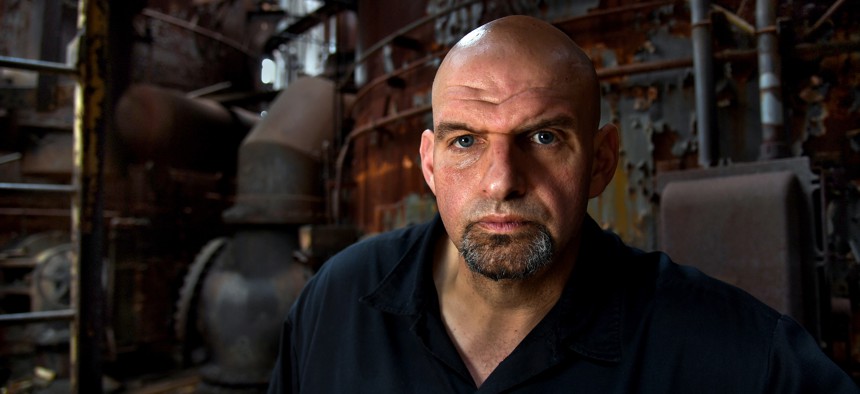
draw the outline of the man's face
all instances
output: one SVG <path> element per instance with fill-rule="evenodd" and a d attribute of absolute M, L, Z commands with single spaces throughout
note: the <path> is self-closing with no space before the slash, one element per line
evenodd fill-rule
<path fill-rule="evenodd" d="M 498 61 L 498 57 L 480 56 L 476 59 L 456 61 L 437 77 L 433 95 L 434 131 L 425 131 L 422 137 L 421 154 L 425 178 L 436 196 L 439 210 L 448 234 L 472 270 L 494 280 L 526 278 L 538 272 L 570 247 L 578 232 L 589 196 L 599 194 L 603 185 L 594 186 L 591 178 L 594 134 L 592 114 L 584 113 L 581 96 L 592 97 L 577 91 L 578 85 L 547 71 L 546 67 L 527 60 Z"/>

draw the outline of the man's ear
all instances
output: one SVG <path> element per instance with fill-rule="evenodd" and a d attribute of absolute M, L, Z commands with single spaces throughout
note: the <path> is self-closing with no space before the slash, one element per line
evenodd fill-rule
<path fill-rule="evenodd" d="M 596 134 L 593 141 L 594 145 L 591 179 L 589 187 L 589 198 L 595 197 L 601 194 L 612 179 L 616 169 L 619 157 L 619 138 L 617 129 L 614 124 L 609 123 L 600 128 Z"/>
<path fill-rule="evenodd" d="M 436 194 L 435 190 L 434 173 L 434 152 L 435 136 L 432 130 L 427 129 L 422 134 L 420 148 L 421 165 L 424 178 L 434 195 Z"/>

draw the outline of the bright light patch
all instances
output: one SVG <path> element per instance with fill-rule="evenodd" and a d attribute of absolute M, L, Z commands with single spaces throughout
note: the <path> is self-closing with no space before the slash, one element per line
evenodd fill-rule
<path fill-rule="evenodd" d="M 269 84 L 274 82 L 276 73 L 276 66 L 275 62 L 271 59 L 265 59 L 262 61 L 261 72 L 260 76 L 262 84 Z"/>

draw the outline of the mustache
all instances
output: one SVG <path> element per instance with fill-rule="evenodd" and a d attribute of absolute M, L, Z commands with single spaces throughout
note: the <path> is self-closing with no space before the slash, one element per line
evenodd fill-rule
<path fill-rule="evenodd" d="M 469 210 L 468 222 L 476 222 L 487 216 L 494 215 L 502 215 L 519 217 L 527 221 L 535 221 L 540 222 L 548 219 L 550 215 L 547 209 L 542 205 L 533 201 L 523 200 L 502 201 L 484 200 L 477 200 Z"/>

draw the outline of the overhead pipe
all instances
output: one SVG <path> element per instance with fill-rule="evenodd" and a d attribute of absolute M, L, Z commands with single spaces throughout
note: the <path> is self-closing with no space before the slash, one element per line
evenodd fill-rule
<path fill-rule="evenodd" d="M 778 50 L 778 41 L 776 25 L 776 0 L 756 0 L 756 24 L 758 55 L 760 99 L 760 112 L 762 127 L 762 142 L 760 148 L 760 160 L 770 160 L 786 156 L 787 149 L 781 93 L 781 60 Z"/>
<path fill-rule="evenodd" d="M 444 49 L 405 64 L 404 66 L 382 75 L 368 82 L 358 91 L 353 99 L 354 104 L 362 101 L 374 88 L 387 82 L 394 78 L 399 78 L 406 74 L 417 70 L 423 67 L 436 67 L 441 61 L 447 53 L 449 49 Z M 354 114 L 356 106 L 352 106 L 351 111 Z"/>
<path fill-rule="evenodd" d="M 78 72 L 74 66 L 64 63 L 27 59 L 4 56 L 0 56 L 0 68 L 7 68 L 25 70 L 45 73 L 49 73 L 70 75 L 74 75 Z"/>
<path fill-rule="evenodd" d="M 711 6 L 714 10 L 721 13 L 726 17 L 727 21 L 737 28 L 741 31 L 750 35 L 755 35 L 755 27 L 737 14 L 732 12 L 725 8 L 715 4 Z"/>
<path fill-rule="evenodd" d="M 75 311 L 72 309 L 64 309 L 62 310 L 55 310 L 31 312 L 19 313 L 0 314 L 0 325 L 18 325 L 50 321 L 64 321 L 62 320 L 70 321 L 74 319 L 75 315 Z"/>
<path fill-rule="evenodd" d="M 204 98 L 189 98 L 183 92 L 145 84 L 137 84 L 129 87 L 117 103 L 115 119 L 118 137 L 129 154 L 128 159 L 133 162 L 143 162 L 151 160 L 180 168 L 208 171 L 219 171 L 234 172 L 236 167 L 237 147 L 261 117 L 256 114 L 237 108 L 228 108 L 216 101 Z"/>
<path fill-rule="evenodd" d="M 680 0 L 661 0 L 644 3 L 631 4 L 625 5 L 621 5 L 617 7 L 602 9 L 595 9 L 589 10 L 586 14 L 573 16 L 551 21 L 552 24 L 557 26 L 563 24 L 574 24 L 585 20 L 607 16 L 628 12 L 645 10 L 660 7 L 671 5 L 681 5 L 684 3 Z"/>
<path fill-rule="evenodd" d="M 803 38 L 807 38 L 819 28 L 831 17 L 833 13 L 845 3 L 845 0 L 837 0 L 806 32 Z"/>
<path fill-rule="evenodd" d="M 78 188 L 74 185 L 60 184 L 45 184 L 23 183 L 12 183 L 0 182 L 0 190 L 26 191 L 41 192 L 49 192 L 72 193 L 76 192 Z"/>
<path fill-rule="evenodd" d="M 358 56 L 354 63 L 349 66 L 338 85 L 340 87 L 347 85 L 358 67 L 362 65 L 365 61 L 391 43 L 397 37 L 403 36 L 421 27 L 428 23 L 436 20 L 441 16 L 450 14 L 462 8 L 481 2 L 482 0 L 466 0 L 425 16 L 416 20 L 387 36 L 370 47 Z"/>
<path fill-rule="evenodd" d="M 692 0 L 691 5 L 691 12 L 693 51 L 693 61 L 695 81 L 696 103 L 696 121 L 698 138 L 699 164 L 703 167 L 709 167 L 715 164 L 718 157 L 718 148 L 715 91 L 713 74 L 713 54 L 711 28 L 711 22 L 709 17 L 710 1 L 706 0 Z"/>
<path fill-rule="evenodd" d="M 257 54 L 248 47 L 237 41 L 225 36 L 221 33 L 204 28 L 195 24 L 149 8 L 146 8 L 141 11 L 141 15 L 167 23 L 193 32 L 201 36 L 206 37 L 232 48 L 244 54 L 250 58 L 256 59 Z"/>

